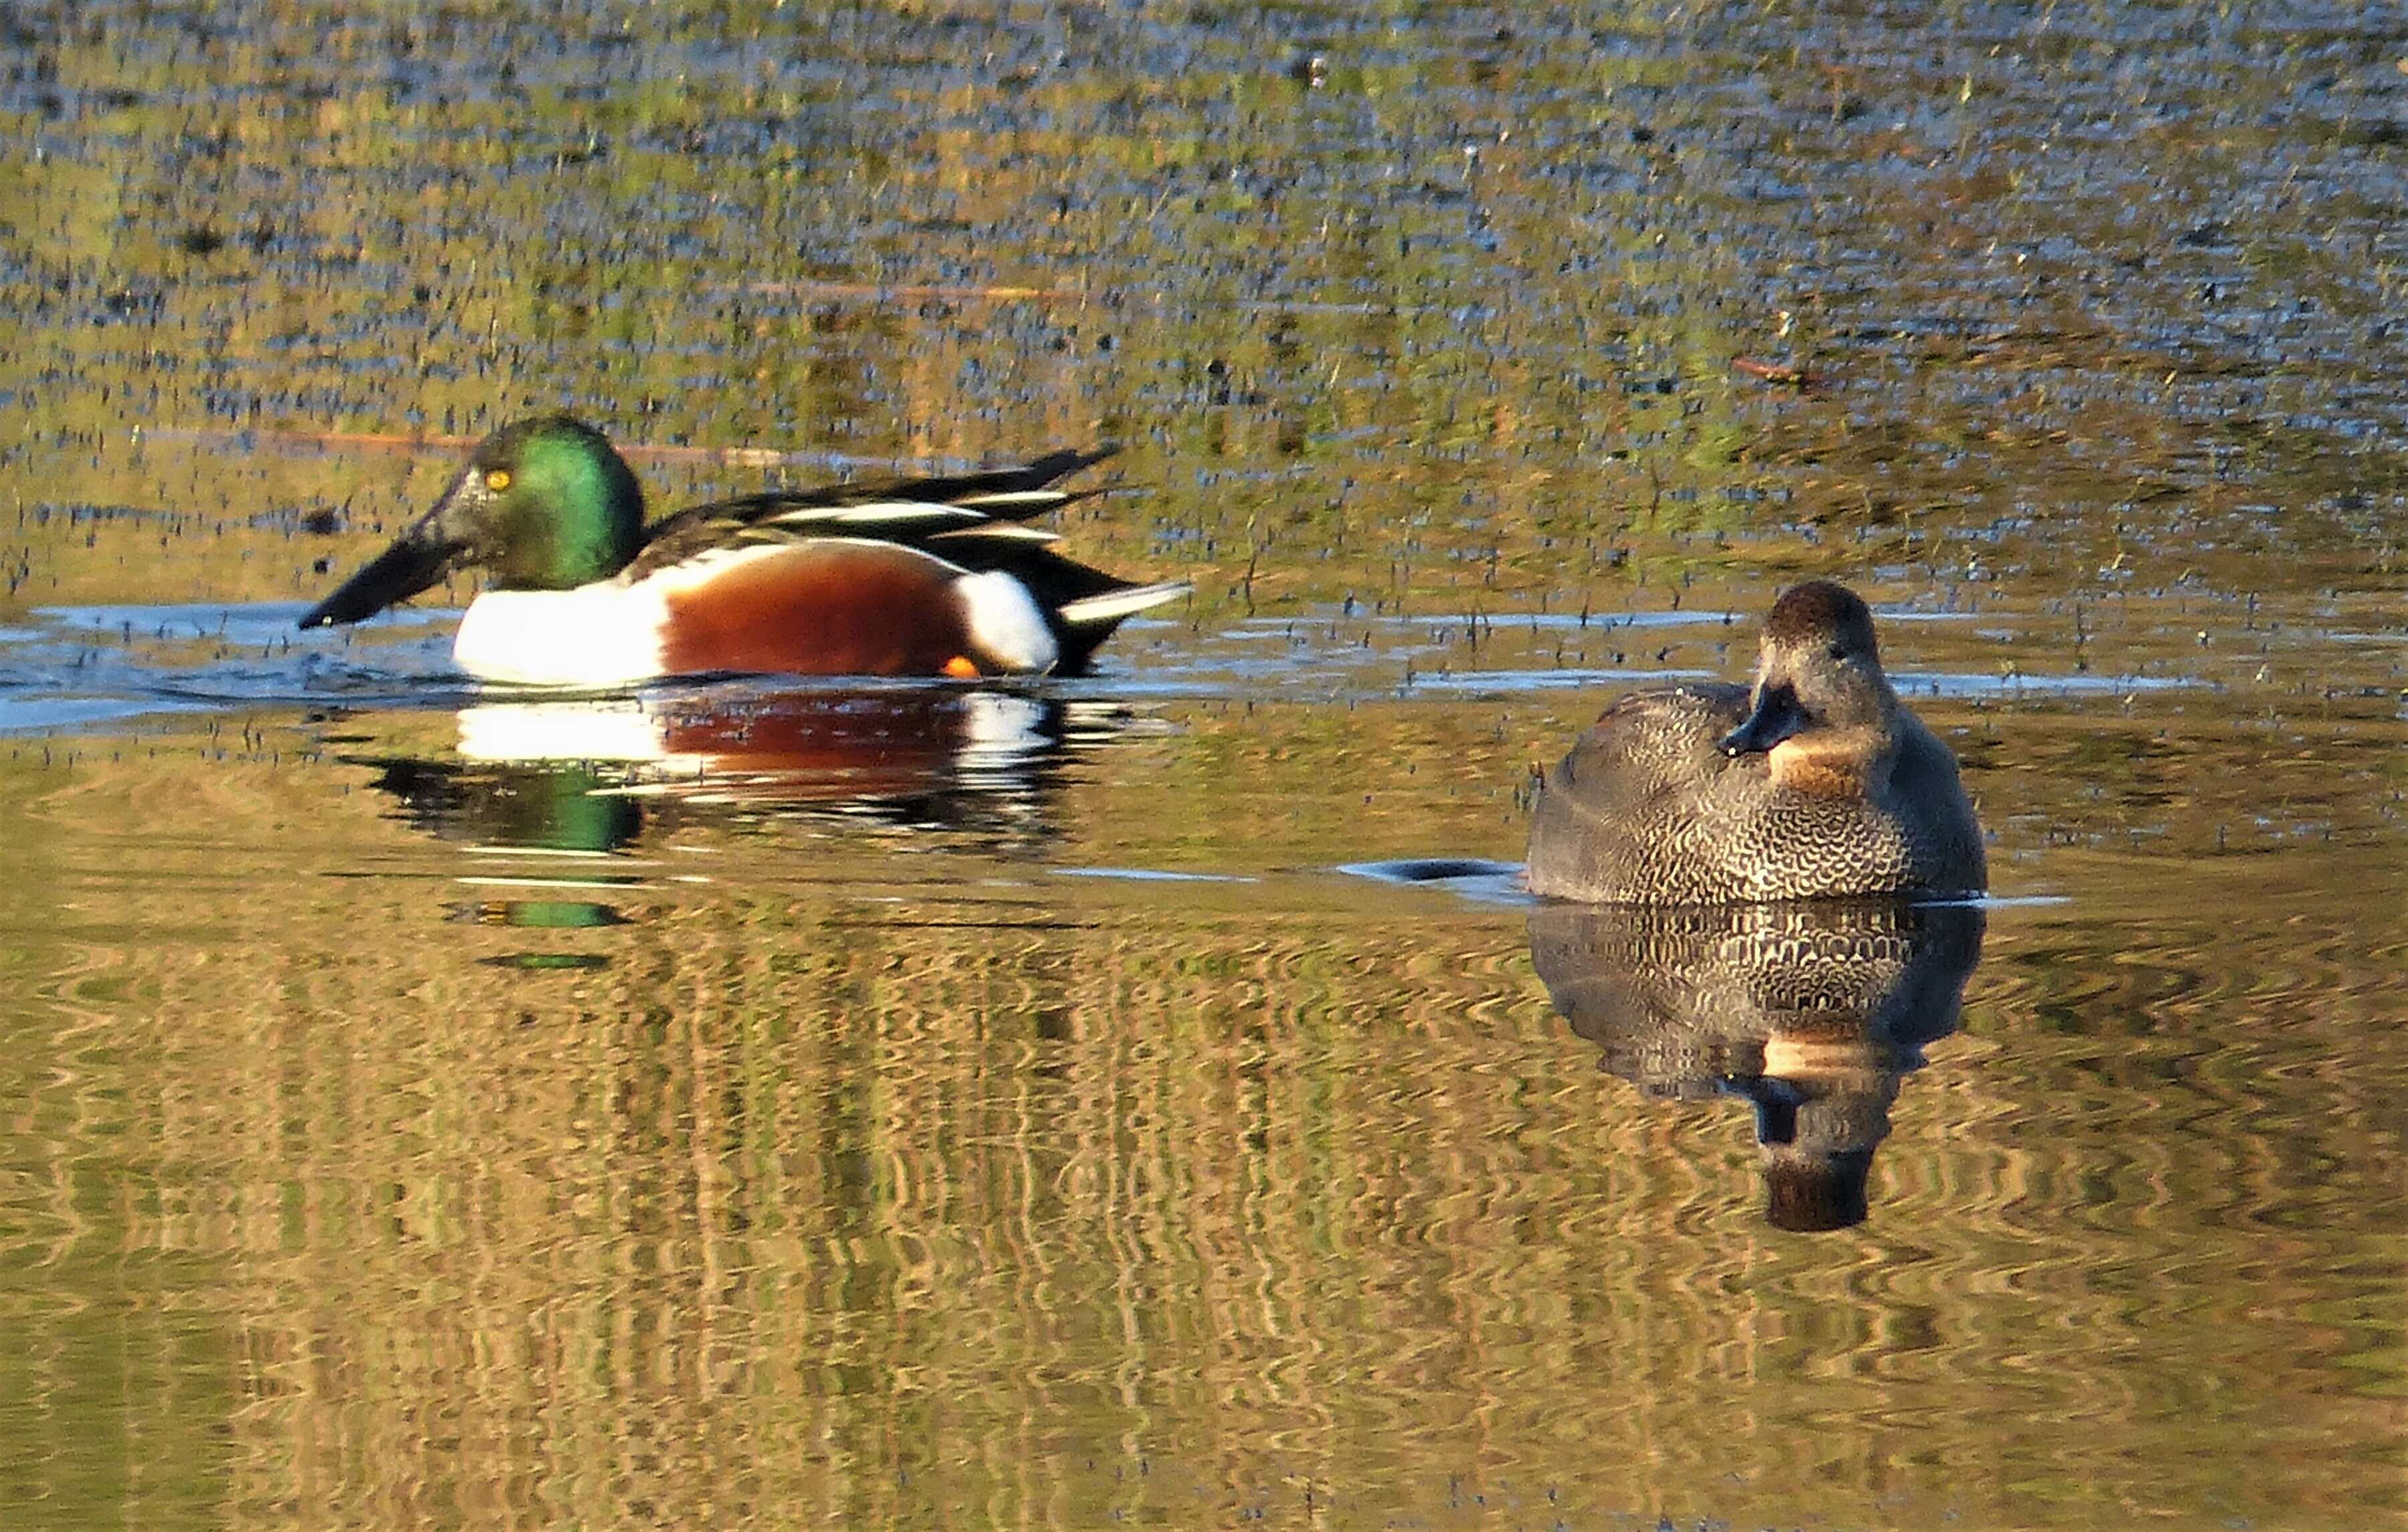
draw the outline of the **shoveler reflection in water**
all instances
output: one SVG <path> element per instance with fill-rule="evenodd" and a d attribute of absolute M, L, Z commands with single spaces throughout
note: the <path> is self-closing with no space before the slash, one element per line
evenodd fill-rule
<path fill-rule="evenodd" d="M 854 481 L 813 490 L 769 492 L 696 506 L 645 527 L 642 491 L 632 470 L 598 430 L 562 414 L 516 422 L 484 439 L 437 506 L 300 620 L 302 628 L 357 622 L 431 587 L 457 567 L 482 566 L 490 581 L 463 620 L 453 647 L 456 663 L 481 680 L 606 688 L 666 676 L 730 673 L 960 677 L 1079 671 L 1123 620 L 1186 594 L 1184 582 L 1134 583 L 1057 553 L 1054 534 L 1024 523 L 1082 496 L 1055 483 L 1108 455 L 1103 451 L 1058 451 L 1025 465 L 945 477 Z"/>

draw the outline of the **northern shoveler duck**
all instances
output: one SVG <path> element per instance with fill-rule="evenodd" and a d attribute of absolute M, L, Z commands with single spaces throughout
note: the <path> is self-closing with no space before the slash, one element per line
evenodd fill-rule
<path fill-rule="evenodd" d="M 1880 666 L 1870 611 L 1857 595 L 1833 582 L 1814 580 L 1784 592 L 1765 623 L 1753 685 L 1694 683 L 1633 693 L 1609 708 L 1544 781 L 1534 810 L 1528 851 L 1528 887 L 1541 895 L 1611 903 L 1703 904 L 1870 895 L 1980 893 L 1987 877 L 1982 836 L 1949 749 L 1899 701 Z"/>
<path fill-rule="evenodd" d="M 1054 552 L 1055 535 L 1022 523 L 1082 496 L 1054 484 L 1109 453 L 1062 450 L 1025 465 L 948 477 L 850 482 L 813 490 L 771 492 L 701 505 L 645 527 L 642 492 L 633 472 L 598 430 L 564 415 L 513 422 L 483 440 L 437 506 L 299 620 L 302 628 L 357 622 L 434 585 L 457 566 L 482 566 L 490 581 L 462 620 L 453 651 L 461 667 L 482 680 L 604 688 L 666 676 L 724 673 L 957 677 L 1077 671 L 1124 619 L 1187 593 L 1184 582 L 1134 584 Z"/>

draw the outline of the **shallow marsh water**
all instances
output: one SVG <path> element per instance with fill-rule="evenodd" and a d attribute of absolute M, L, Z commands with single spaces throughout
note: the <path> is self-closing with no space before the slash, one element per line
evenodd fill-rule
<path fill-rule="evenodd" d="M 412 16 L 108 6 L 9 12 L 0 51 L 0 1496 L 8 1527 L 834 1524 L 1442 1526 L 2376 1526 L 2402 1515 L 2408 808 L 2401 295 L 2408 36 L 2378 8 L 1898 7 L 1514 10 L 907 7 L 820 17 L 451 9 Z M 1198 594 L 1116 639 L 1093 680 L 992 688 L 681 687 L 584 706 L 476 693 L 449 671 L 444 610 L 305 639 L 290 621 L 438 486 L 462 443 L 519 411 L 566 406 L 626 440 L 658 498 L 1113 437 L 1125 488 L 1064 516 L 1073 551 Z M 1685 1032 L 1557 1013 L 1565 952 L 1692 952 L 1699 935 L 1567 933 L 1512 895 L 1528 777 L 1623 685 L 1744 669 L 1756 617 L 1799 574 L 1845 577 L 1880 604 L 1888 666 L 1959 752 L 1990 833 L 1994 884 L 1958 1013 L 1872 1039 L 1710 1005 Z M 1817 1234 L 1772 1226 L 1781 1057 L 1852 1103 L 1863 1221 Z"/>

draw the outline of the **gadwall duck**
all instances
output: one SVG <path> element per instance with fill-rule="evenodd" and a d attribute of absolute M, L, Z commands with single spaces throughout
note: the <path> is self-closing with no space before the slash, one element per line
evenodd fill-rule
<path fill-rule="evenodd" d="M 1528 888 L 1541 896 L 1610 903 L 1702 904 L 1853 895 L 1977 894 L 1986 886 L 1983 838 L 1949 749 L 1897 698 L 1880 666 L 1870 614 L 1863 600 L 1838 583 L 1814 580 L 1785 591 L 1766 620 L 1753 686 L 1693 682 L 1631 694 L 1611 706 L 1545 780 L 1535 808 L 1528 849 Z"/>

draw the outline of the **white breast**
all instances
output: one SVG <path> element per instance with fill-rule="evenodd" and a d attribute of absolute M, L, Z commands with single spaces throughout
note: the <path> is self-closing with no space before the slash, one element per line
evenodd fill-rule
<path fill-rule="evenodd" d="M 565 592 L 490 591 L 479 596 L 462 621 L 454 644 L 455 662 L 480 680 L 518 684 L 571 687 L 613 687 L 656 677 L 662 673 L 662 634 L 666 610 L 659 589 L 607 580 Z"/>

